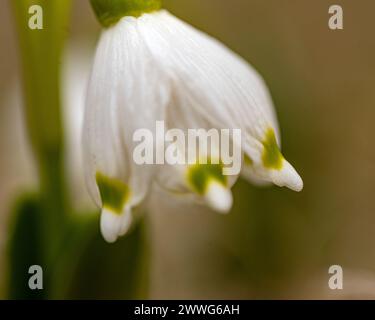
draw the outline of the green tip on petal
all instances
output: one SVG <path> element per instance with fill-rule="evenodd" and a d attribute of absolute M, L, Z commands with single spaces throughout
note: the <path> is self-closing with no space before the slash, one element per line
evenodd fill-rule
<path fill-rule="evenodd" d="M 283 156 L 280 151 L 277 143 L 275 134 L 273 128 L 272 130 L 271 128 L 267 130 L 265 138 L 262 143 L 264 147 L 262 157 L 262 161 L 265 168 L 272 169 L 281 170 L 283 166 L 283 160 L 284 160 Z"/>
<path fill-rule="evenodd" d="M 252 159 L 246 154 L 244 156 L 244 163 L 245 165 L 250 167 L 253 166 L 254 163 Z"/>
<path fill-rule="evenodd" d="M 116 214 L 121 214 L 130 196 L 130 190 L 128 186 L 121 181 L 117 179 L 108 177 L 99 172 L 97 172 L 96 176 L 96 180 L 99 190 L 102 202 L 103 208 L 107 209 Z"/>
<path fill-rule="evenodd" d="M 104 27 L 108 27 L 118 22 L 122 17 L 129 16 L 138 17 L 145 13 L 149 13 L 161 9 L 162 5 L 162 0 L 90 0 L 92 6 L 100 22 Z"/>
<path fill-rule="evenodd" d="M 222 173 L 223 167 L 221 164 L 215 164 L 210 163 L 206 164 L 196 164 L 189 167 L 187 173 L 188 184 L 189 184 L 192 190 L 205 199 L 208 206 L 214 210 L 221 213 L 225 213 L 229 212 L 232 206 L 233 200 L 231 192 L 227 185 L 227 177 Z"/>
<path fill-rule="evenodd" d="M 222 173 L 222 164 L 196 164 L 189 167 L 187 173 L 187 177 L 189 184 L 195 192 L 196 192 L 200 195 L 206 194 L 208 186 L 209 186 L 210 182 L 214 181 L 223 185 L 226 186 L 227 182 L 227 178 Z"/>

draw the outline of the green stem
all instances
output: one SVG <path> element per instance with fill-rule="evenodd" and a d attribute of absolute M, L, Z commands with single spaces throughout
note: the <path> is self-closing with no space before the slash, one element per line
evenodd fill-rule
<path fill-rule="evenodd" d="M 62 225 L 67 208 L 67 203 L 63 167 L 63 133 L 60 108 L 60 61 L 69 18 L 70 0 L 11 0 L 13 5 L 17 28 L 19 36 L 20 50 L 23 72 L 23 80 L 25 99 L 25 112 L 27 129 L 34 153 L 38 169 L 42 199 L 44 234 L 48 243 L 47 254 L 48 260 L 52 260 L 52 253 L 57 246 L 59 235 L 62 231 Z M 33 16 L 29 12 L 29 8 L 33 5 L 39 5 L 43 11 L 43 29 L 29 29 L 29 19 Z"/>
<path fill-rule="evenodd" d="M 133 16 L 137 17 L 145 13 L 152 12 L 158 10 L 162 7 L 162 0 L 90 0 L 92 6 L 97 16 L 99 21 L 104 27 L 108 27 L 116 23 L 122 18 L 126 16 Z"/>

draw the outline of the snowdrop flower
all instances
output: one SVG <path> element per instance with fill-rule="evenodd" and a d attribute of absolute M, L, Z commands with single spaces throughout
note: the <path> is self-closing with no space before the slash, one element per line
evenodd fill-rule
<path fill-rule="evenodd" d="M 107 241 L 112 242 L 127 232 L 137 208 L 144 200 L 153 182 L 157 182 L 172 192 L 190 194 L 221 212 L 227 212 L 232 204 L 231 187 L 237 177 L 223 176 L 220 164 L 193 164 L 182 166 L 138 166 L 131 158 L 136 145 L 132 138 L 135 131 L 141 128 L 154 129 L 156 120 L 164 120 L 168 127 L 184 129 L 195 128 L 242 129 L 242 148 L 244 156 L 243 176 L 255 182 L 271 182 L 279 186 L 286 186 L 298 192 L 304 187 L 301 178 L 280 152 L 280 140 L 278 126 L 272 102 L 265 83 L 255 70 L 245 61 L 216 40 L 188 25 L 161 8 L 161 0 L 90 0 L 95 12 L 104 28 L 98 44 L 88 88 L 84 123 L 83 142 L 87 182 L 90 192 L 98 205 L 102 208 L 101 221 L 101 231 Z"/>

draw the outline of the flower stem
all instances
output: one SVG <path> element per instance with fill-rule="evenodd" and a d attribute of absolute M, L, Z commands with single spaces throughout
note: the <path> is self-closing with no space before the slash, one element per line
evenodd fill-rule
<path fill-rule="evenodd" d="M 66 26 L 69 19 L 70 0 L 19 0 L 12 1 L 19 39 L 23 73 L 23 83 L 25 99 L 24 108 L 25 112 L 27 129 L 37 163 L 42 201 L 44 231 L 46 239 L 50 243 L 47 252 L 54 252 L 58 236 L 61 232 L 65 214 L 67 210 L 67 203 L 63 167 L 63 133 L 60 108 L 60 61 L 66 30 Z M 43 11 L 43 29 L 30 29 L 29 20 L 32 16 L 28 9 L 33 5 L 39 5 Z"/>
<path fill-rule="evenodd" d="M 155 11 L 160 9 L 162 5 L 162 0 L 90 0 L 92 6 L 97 16 L 99 21 L 104 27 L 108 27 L 114 24 L 118 21 L 123 17 L 128 16 L 133 16 L 137 17 L 143 14 Z"/>

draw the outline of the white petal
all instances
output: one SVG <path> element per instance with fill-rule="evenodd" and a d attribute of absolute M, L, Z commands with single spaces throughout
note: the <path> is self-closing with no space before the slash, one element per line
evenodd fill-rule
<path fill-rule="evenodd" d="M 123 215 L 122 213 L 120 228 L 119 232 L 119 236 L 124 236 L 128 231 L 129 230 L 133 220 L 131 210 L 129 206 L 128 205 L 125 209 Z"/>
<path fill-rule="evenodd" d="M 221 213 L 228 213 L 231 208 L 233 203 L 233 199 L 231 191 L 227 188 L 221 184 L 216 182 L 211 182 L 208 187 L 207 193 L 205 194 L 205 198 L 209 206 L 214 210 Z"/>
<path fill-rule="evenodd" d="M 209 156 L 206 160 L 210 159 L 211 154 L 204 153 L 207 151 L 198 147 L 200 154 L 203 158 L 196 158 L 196 164 L 187 164 L 188 154 L 191 150 L 186 146 L 185 154 L 181 154 L 184 152 L 179 148 L 177 143 L 174 143 L 175 147 L 180 158 L 184 158 L 186 164 L 178 164 L 174 165 L 166 163 L 166 164 L 159 168 L 156 178 L 157 184 L 162 188 L 175 196 L 183 196 L 200 204 L 205 204 L 209 206 L 214 210 L 224 213 L 229 211 L 232 205 L 232 197 L 230 189 L 237 180 L 238 175 L 226 176 L 223 178 L 223 173 L 219 172 L 214 175 L 206 175 L 204 178 L 204 184 L 208 185 L 203 195 L 201 190 L 197 190 L 196 186 L 192 184 L 189 178 L 189 171 L 196 165 L 201 166 L 204 172 L 204 166 L 209 166 L 211 165 L 200 162 L 205 156 Z M 215 180 L 217 177 L 218 174 L 225 181 L 225 185 L 222 183 Z"/>
<path fill-rule="evenodd" d="M 107 242 L 112 243 L 116 241 L 120 233 L 122 218 L 122 216 L 118 214 L 104 208 L 103 209 L 101 215 L 100 224 L 101 232 L 104 238 Z"/>
<path fill-rule="evenodd" d="M 281 187 L 285 186 L 289 188 L 294 191 L 298 192 L 302 190 L 303 188 L 303 182 L 301 178 L 294 168 L 285 160 L 284 159 L 284 164 L 281 170 L 272 170 L 271 173 L 272 182 Z"/>
<path fill-rule="evenodd" d="M 277 123 L 273 108 L 267 88 L 258 73 L 245 61 L 216 40 L 197 30 L 173 16 L 166 11 L 157 13 L 141 16 L 140 29 L 151 51 L 162 65 L 169 71 L 176 82 L 177 90 L 181 89 L 180 94 L 184 93 L 183 101 L 190 105 L 190 110 L 195 109 L 201 115 L 219 127 L 228 128 L 243 128 L 254 137 L 261 136 L 265 126 L 270 125 L 277 131 Z"/>
<path fill-rule="evenodd" d="M 263 166 L 262 170 L 268 174 L 261 178 L 267 181 L 272 181 L 272 172 L 262 162 L 262 154 L 265 147 L 263 142 L 270 128 L 274 133 L 277 144 L 281 146 L 277 121 L 272 101 L 266 85 L 260 75 L 243 59 L 216 40 L 197 30 L 173 16 L 166 11 L 162 11 L 157 13 L 144 15 L 139 19 L 140 31 L 148 45 L 150 51 L 161 66 L 167 71 L 174 82 L 174 94 L 176 103 L 169 108 L 179 109 L 168 112 L 174 123 L 182 123 L 181 118 L 185 119 L 185 125 L 194 123 L 204 127 L 208 124 L 212 127 L 227 129 L 238 128 L 242 130 L 243 138 L 243 149 L 253 160 L 257 166 Z M 285 181 L 278 181 L 278 184 L 291 185 Z M 281 174 L 278 178 L 287 177 Z"/>
<path fill-rule="evenodd" d="M 156 120 L 163 115 L 163 110 L 169 97 L 167 81 L 163 81 L 163 75 L 155 63 L 139 33 L 136 18 L 125 17 L 114 26 L 103 31 L 98 45 L 88 89 L 86 104 L 84 136 L 84 153 L 86 168 L 86 178 L 90 191 L 97 203 L 101 206 L 99 192 L 96 185 L 95 176 L 98 171 L 109 177 L 118 179 L 129 185 L 132 195 L 131 202 L 132 206 L 137 205 L 146 195 L 152 177 L 152 166 L 137 166 L 133 160 L 133 149 L 136 144 L 133 140 L 133 134 L 137 129 L 154 128 Z"/>
<path fill-rule="evenodd" d="M 64 58 L 65 63 L 62 69 L 62 113 L 64 117 L 65 133 L 65 161 L 70 183 L 69 188 L 74 207 L 79 211 L 84 211 L 93 210 L 93 203 L 88 193 L 85 188 L 84 171 L 84 165 L 82 157 L 82 141 L 81 137 L 82 133 L 85 98 L 90 67 L 91 55 L 86 43 L 81 43 L 78 45 L 72 45 L 67 48 Z"/>
<path fill-rule="evenodd" d="M 242 177 L 249 181 L 253 184 L 257 186 L 262 187 L 268 186 L 272 183 L 269 181 L 268 181 L 266 177 L 263 177 L 258 174 L 254 169 L 254 167 L 250 167 L 244 164 L 241 173 Z"/>

